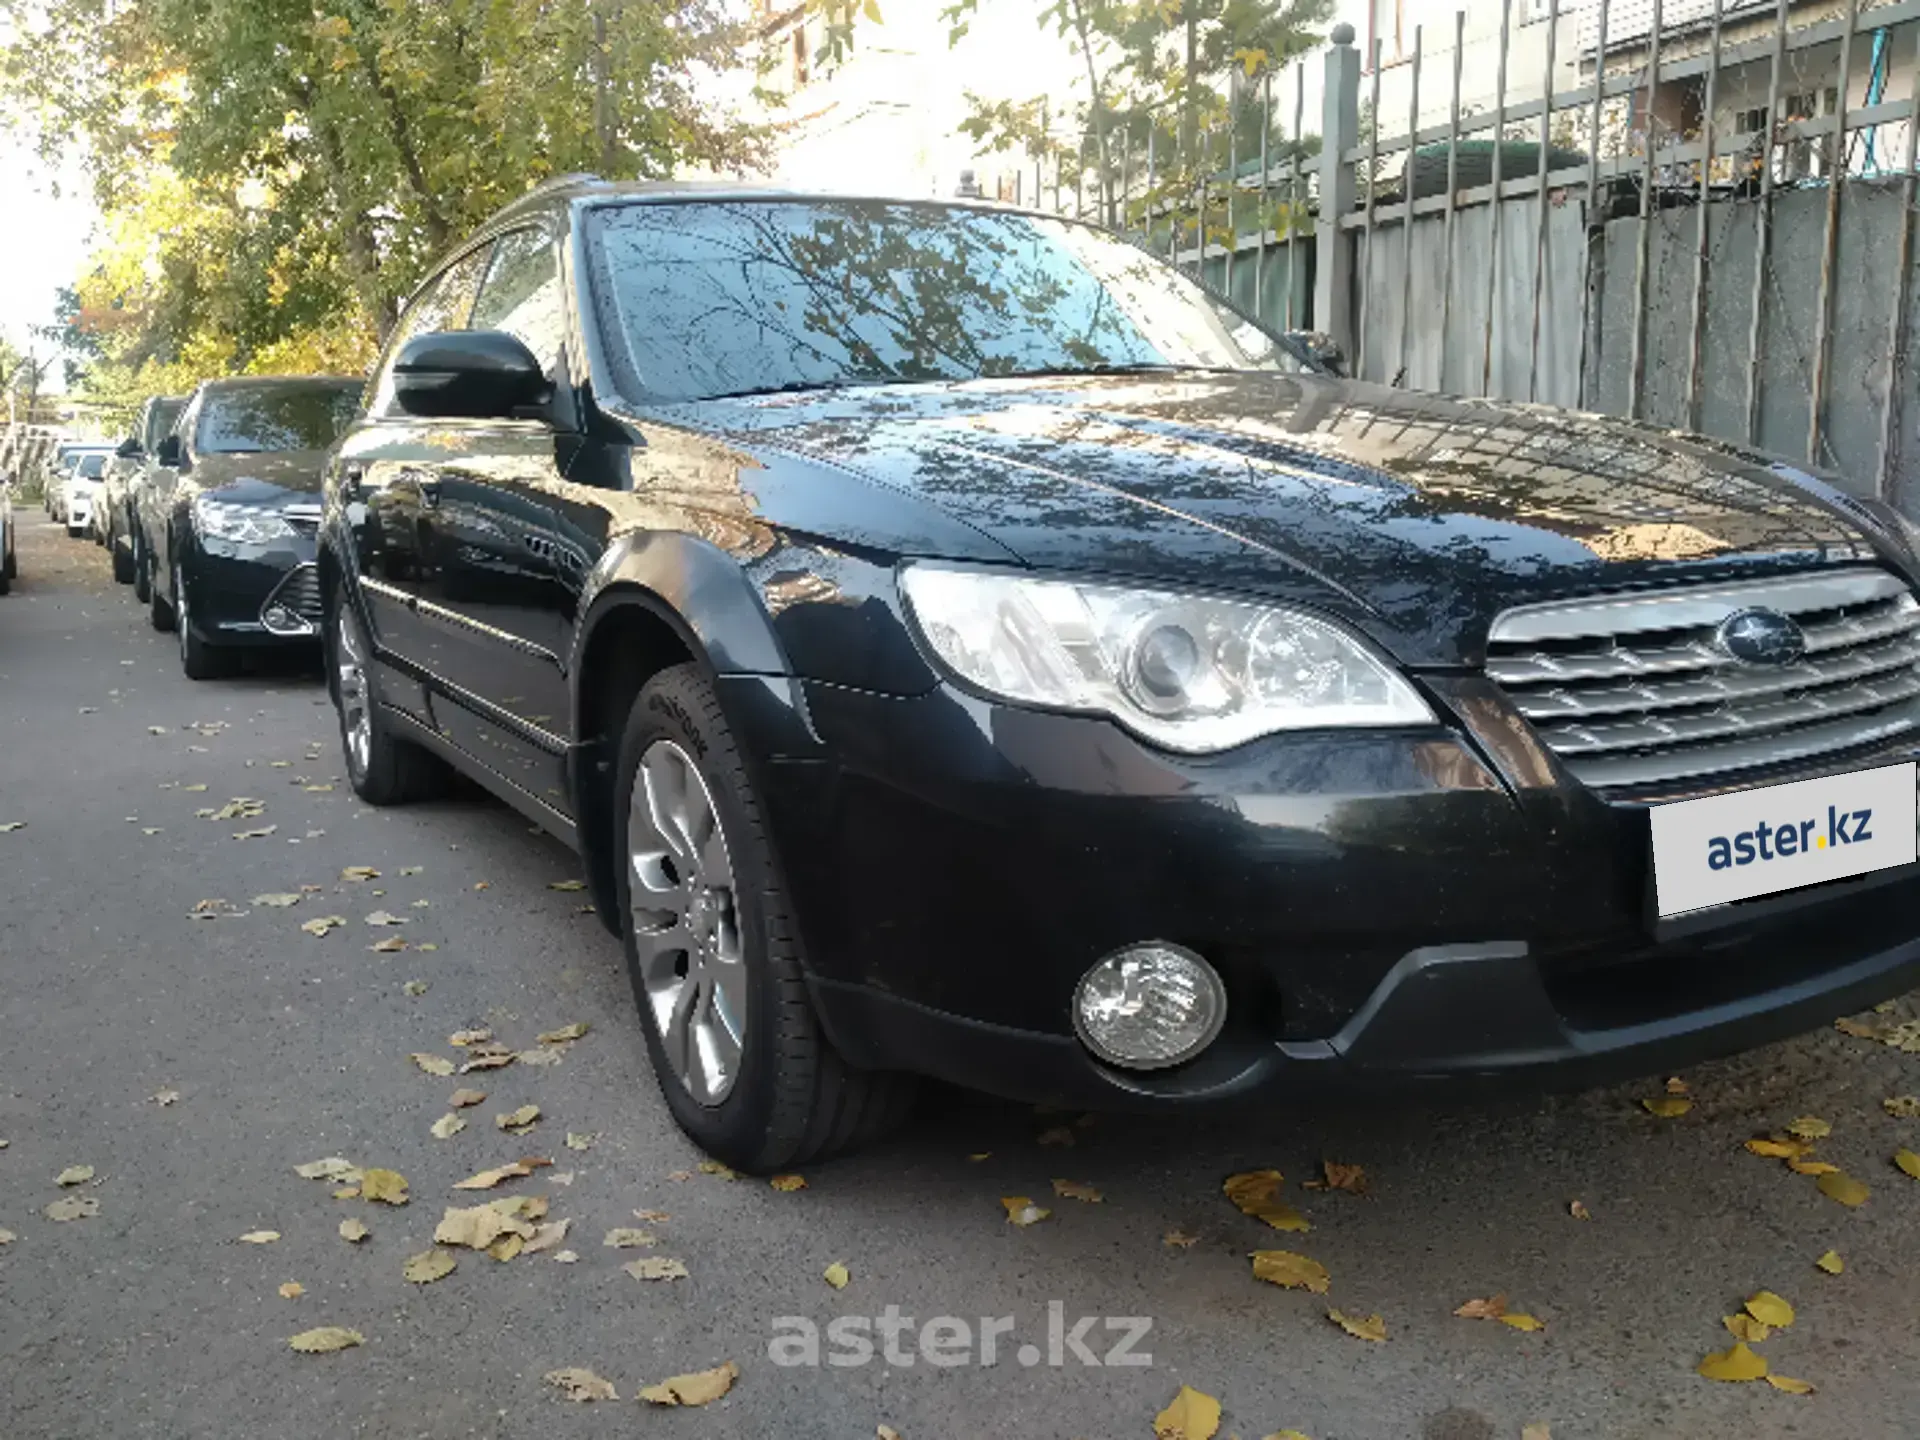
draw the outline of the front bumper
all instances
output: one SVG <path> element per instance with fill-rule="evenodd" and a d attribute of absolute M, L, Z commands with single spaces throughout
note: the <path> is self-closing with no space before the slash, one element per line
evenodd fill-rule
<path fill-rule="evenodd" d="M 189 595 L 188 615 L 195 635 L 209 643 L 226 646 L 271 646 L 315 643 L 320 636 L 321 602 L 316 561 L 317 543 L 311 536 L 299 535 L 266 547 L 243 547 L 200 538 L 184 565 Z"/>
<path fill-rule="evenodd" d="M 830 1036 L 856 1065 L 913 1069 L 1012 1097 L 1068 1103 L 1182 1103 L 1319 1086 L 1399 1085 L 1422 1079 L 1509 1076 L 1569 1085 L 1664 1069 L 1796 1033 L 1920 984 L 1920 866 L 1663 922 L 1652 913 L 1646 805 L 1606 802 L 1567 778 L 1521 727 L 1498 724 L 1471 682 L 1442 697 L 1461 722 L 1425 731 L 1276 736 L 1219 757 L 1181 757 L 1150 749 L 1103 720 L 1026 712 L 943 689 L 907 700 L 812 684 L 793 692 L 744 678 L 724 683 L 723 704 L 763 762 L 759 779 L 808 952 L 815 998 Z M 1227 981 L 1231 1007 L 1223 1037 L 1200 1059 L 1173 1071 L 1134 1075 L 1096 1063 L 1071 1034 L 1070 996 L 1088 966 L 1123 945 L 1157 938 L 1205 954 Z M 1859 770 L 1915 755 L 1912 741 L 1826 766 Z"/>

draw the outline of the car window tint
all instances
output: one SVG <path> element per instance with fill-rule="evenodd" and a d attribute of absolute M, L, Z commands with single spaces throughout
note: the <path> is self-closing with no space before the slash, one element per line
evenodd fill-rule
<path fill-rule="evenodd" d="M 1192 367 L 1298 372 L 1306 367 L 1278 338 L 1174 268 L 1107 233 L 1060 219 L 931 203 L 726 201 L 605 207 L 590 223 L 594 292 L 611 309 L 609 348 L 622 384 L 646 398 L 671 401 L 834 385 L 1139 368 Z"/>
<path fill-rule="evenodd" d="M 231 387 L 211 393 L 203 409 L 195 449 L 202 454 L 301 451 L 327 449 L 357 413 L 361 387 L 356 383 L 320 384 L 303 385 L 285 384 Z"/>
<path fill-rule="evenodd" d="M 510 333 L 527 345 L 551 377 L 557 367 L 564 336 L 564 296 L 552 242 L 542 230 L 524 229 L 502 236 L 496 245 L 492 263 L 473 310 L 469 328 Z"/>
<path fill-rule="evenodd" d="M 391 335 L 373 389 L 369 413 L 380 417 L 399 413 L 394 403 L 392 369 L 401 347 L 415 335 L 468 329 L 468 316 L 477 285 L 491 251 L 491 245 L 482 245 L 454 262 L 420 292 Z"/>
<path fill-rule="evenodd" d="M 150 453 L 165 436 L 170 433 L 185 407 L 185 401 L 173 399 L 156 401 L 150 411 L 142 440 L 143 448 Z"/>
<path fill-rule="evenodd" d="M 83 456 L 80 460 L 77 473 L 83 478 L 99 478 L 103 473 L 107 458 L 104 454 L 94 453 Z"/>

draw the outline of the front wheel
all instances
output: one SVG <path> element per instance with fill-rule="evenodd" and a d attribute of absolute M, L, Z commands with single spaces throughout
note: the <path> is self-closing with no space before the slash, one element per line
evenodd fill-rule
<path fill-rule="evenodd" d="M 800 943 L 747 771 L 710 685 L 694 665 L 664 671 L 646 685 L 631 712 L 621 742 L 614 809 L 623 935 L 631 980 L 659 1085 L 676 1122 L 705 1151 L 742 1171 L 763 1172 L 815 1160 L 871 1142 L 903 1120 L 912 1102 L 912 1076 L 857 1070 L 843 1062 L 818 1025 L 803 976 Z"/>
<path fill-rule="evenodd" d="M 197 681 L 219 679 L 231 672 L 233 656 L 223 648 L 205 641 L 195 631 L 189 606 L 189 593 L 187 579 L 183 566 L 177 561 L 174 572 L 174 619 L 183 671 L 189 679 Z"/>
<path fill-rule="evenodd" d="M 135 579 L 135 568 L 133 547 L 130 537 L 127 545 L 123 548 L 111 535 L 108 544 L 110 551 L 113 580 L 122 585 L 131 585 Z"/>
<path fill-rule="evenodd" d="M 445 768 L 439 758 L 393 734 L 380 712 L 370 643 L 347 594 L 335 592 L 325 638 L 329 684 L 339 720 L 349 781 L 356 794 L 370 804 L 384 807 L 430 797 L 444 787 Z"/>
<path fill-rule="evenodd" d="M 141 533 L 136 526 L 132 534 L 133 556 L 133 587 L 136 601 L 143 604 L 149 603 L 152 597 L 150 569 L 150 558 L 143 542 Z"/>

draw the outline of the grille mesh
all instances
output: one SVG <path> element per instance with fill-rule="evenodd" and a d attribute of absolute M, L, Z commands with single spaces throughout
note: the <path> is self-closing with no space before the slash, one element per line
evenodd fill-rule
<path fill-rule="evenodd" d="M 1671 783 L 1844 751 L 1920 729 L 1920 602 L 1897 577 L 1879 570 L 1848 570 L 1781 581 L 1554 603 L 1509 611 L 1497 620 L 1490 635 L 1487 669 L 1543 740 L 1582 782 L 1601 790 Z M 1733 614 L 1758 607 L 1793 617 L 1807 637 L 1805 658 L 1784 666 L 1742 664 L 1717 643 L 1718 627 Z"/>
<path fill-rule="evenodd" d="M 307 563 L 294 568 L 274 591 L 262 607 L 262 614 L 277 605 L 295 613 L 313 630 L 318 630 L 324 618 L 318 570 L 314 564 Z"/>

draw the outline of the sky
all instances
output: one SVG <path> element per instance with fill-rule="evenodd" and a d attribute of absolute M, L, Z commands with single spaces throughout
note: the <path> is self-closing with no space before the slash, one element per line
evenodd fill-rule
<path fill-rule="evenodd" d="M 83 177 L 63 176 L 62 197 L 56 199 L 51 178 L 33 154 L 12 138 L 0 134 L 0 204 L 5 206 L 8 230 L 0 252 L 0 332 L 10 343 L 25 348 L 31 340 L 30 327 L 51 322 L 58 289 L 74 281 L 86 252 L 88 237 L 97 217 L 90 190 Z M 59 384 L 58 366 L 50 381 Z"/>

